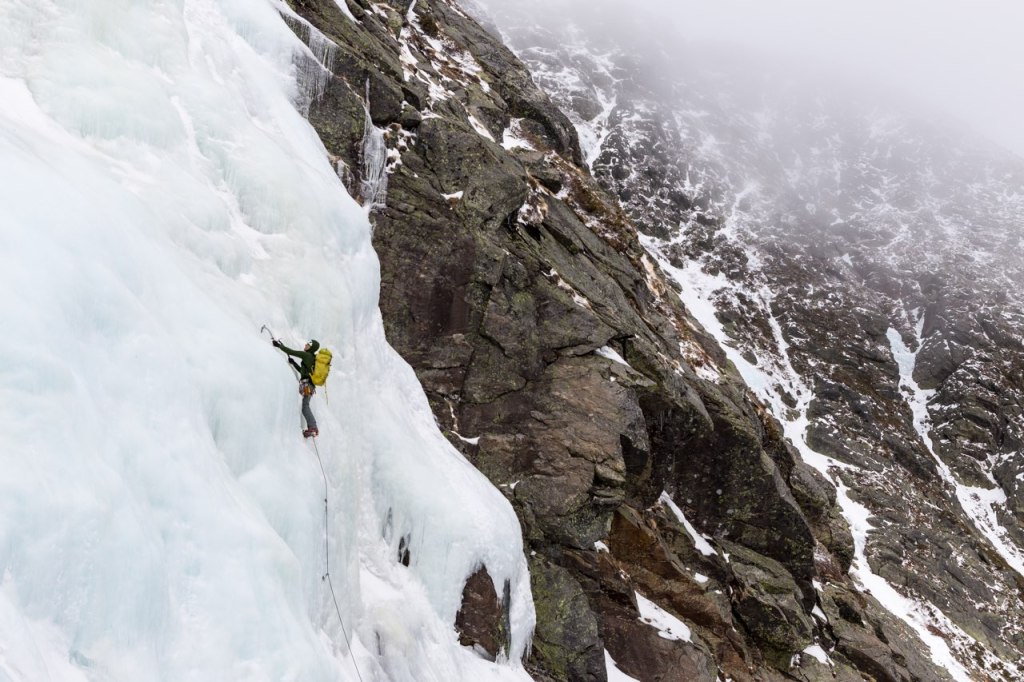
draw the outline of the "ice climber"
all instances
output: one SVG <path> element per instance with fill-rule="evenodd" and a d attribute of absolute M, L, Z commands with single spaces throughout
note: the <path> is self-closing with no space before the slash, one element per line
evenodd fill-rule
<path fill-rule="evenodd" d="M 302 433 L 305 438 L 314 437 L 319 435 L 315 418 L 310 408 L 310 400 L 315 392 L 315 388 L 312 377 L 316 361 L 316 354 L 320 346 L 319 341 L 311 340 L 306 343 L 302 351 L 290 349 L 275 338 L 273 345 L 290 356 L 287 360 L 299 374 L 300 381 L 299 386 L 299 391 L 302 396 L 302 403 L 301 410 L 307 427 Z M 296 362 L 292 357 L 300 359 L 301 364 Z"/>

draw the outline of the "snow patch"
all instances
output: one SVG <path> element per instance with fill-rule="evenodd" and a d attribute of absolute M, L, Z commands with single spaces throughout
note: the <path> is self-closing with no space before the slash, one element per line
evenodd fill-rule
<path fill-rule="evenodd" d="M 848 489 L 840 480 L 836 480 L 837 498 L 845 516 L 849 522 L 855 545 L 855 555 L 850 573 L 863 589 L 871 593 L 886 609 L 909 625 L 914 630 L 929 649 L 932 660 L 938 666 L 947 670 L 957 682 L 970 682 L 971 676 L 955 658 L 946 640 L 932 631 L 941 625 L 946 632 L 960 630 L 930 605 L 910 599 L 897 592 L 889 582 L 872 572 L 865 553 L 868 532 L 873 529 L 869 522 L 870 514 L 868 509 L 850 498 Z"/>
<path fill-rule="evenodd" d="M 659 501 L 669 507 L 694 541 L 695 547 L 702 554 L 706 556 L 716 555 L 717 551 L 712 547 L 705 537 L 697 532 L 697 531 L 687 519 L 681 509 L 678 507 L 667 493 L 663 491 L 659 499 Z"/>
<path fill-rule="evenodd" d="M 887 331 L 891 351 L 900 369 L 900 387 L 912 412 L 914 428 L 934 460 L 941 476 L 955 491 L 955 495 L 965 513 L 979 531 L 1014 570 L 1024 577 L 1024 554 L 1011 539 L 1007 530 L 1000 524 L 995 507 L 1006 503 L 1006 492 L 997 486 L 989 489 L 965 486 L 958 481 L 946 463 L 938 456 L 929 432 L 930 420 L 928 412 L 928 403 L 936 391 L 922 389 L 913 377 L 917 353 L 910 351 L 899 332 L 891 326 Z M 916 346 L 921 348 L 924 318 L 920 311 L 914 311 L 919 316 L 914 328 Z"/>
<path fill-rule="evenodd" d="M 471 115 L 468 118 L 471 125 L 479 135 L 493 142 L 495 141 L 493 136 L 487 128 L 475 116 Z"/>
<path fill-rule="evenodd" d="M 607 678 L 608 682 L 640 682 L 637 679 L 627 675 L 621 671 L 607 650 L 604 651 Z"/>
<path fill-rule="evenodd" d="M 658 605 L 639 594 L 635 593 L 640 614 L 640 620 L 654 627 L 659 630 L 659 636 L 665 639 L 691 642 L 692 636 L 690 628 L 676 617 L 661 609 Z"/>
<path fill-rule="evenodd" d="M 462 436 L 462 435 L 454 431 L 450 431 L 454 435 L 460 440 L 469 444 L 478 445 L 480 440 L 480 436 L 470 438 Z"/>
<path fill-rule="evenodd" d="M 509 126 L 503 131 L 502 142 L 502 146 L 507 150 L 520 149 L 535 150 L 535 147 L 523 135 L 521 129 L 521 119 L 512 118 Z"/>
<path fill-rule="evenodd" d="M 594 351 L 596 354 L 628 367 L 631 367 L 618 352 L 609 346 L 604 346 Z"/>
<path fill-rule="evenodd" d="M 346 0 L 334 0 L 335 3 L 345 16 L 355 23 L 358 23 L 357 19 L 354 16 L 348 6 Z"/>
<path fill-rule="evenodd" d="M 812 657 L 819 661 L 820 663 L 832 666 L 834 665 L 830 658 L 821 646 L 817 644 L 808 647 L 802 651 L 802 653 Z"/>

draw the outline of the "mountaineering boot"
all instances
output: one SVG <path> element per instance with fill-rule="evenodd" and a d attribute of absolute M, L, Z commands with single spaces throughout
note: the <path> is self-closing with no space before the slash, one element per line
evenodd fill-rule
<path fill-rule="evenodd" d="M 318 429 L 314 427 L 315 428 L 308 428 L 303 431 L 303 438 L 317 437 L 319 434 Z"/>

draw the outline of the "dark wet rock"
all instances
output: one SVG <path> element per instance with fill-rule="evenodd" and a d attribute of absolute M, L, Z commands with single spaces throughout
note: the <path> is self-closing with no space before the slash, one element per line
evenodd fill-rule
<path fill-rule="evenodd" d="M 852 666 L 844 662 L 837 662 L 834 658 L 828 659 L 832 662 L 821 662 L 816 657 L 809 654 L 802 654 L 797 664 L 787 674 L 800 682 L 861 682 L 866 678 Z"/>
<path fill-rule="evenodd" d="M 777 560 L 788 568 L 809 594 L 811 577 L 814 573 L 814 539 L 809 525 L 776 465 L 762 448 L 760 424 L 753 422 L 732 404 L 720 397 L 715 402 L 705 401 L 715 426 L 705 442 L 698 441 L 691 446 L 690 457 L 676 465 L 675 491 L 684 509 L 692 510 L 705 531 L 727 538 Z"/>
<path fill-rule="evenodd" d="M 510 596 L 508 584 L 504 585 L 500 599 L 491 577 L 485 568 L 481 567 L 469 577 L 463 590 L 461 605 L 456 617 L 455 626 L 461 645 L 470 647 L 491 660 L 495 660 L 500 654 L 508 652 L 510 647 L 510 629 L 509 616 Z"/>

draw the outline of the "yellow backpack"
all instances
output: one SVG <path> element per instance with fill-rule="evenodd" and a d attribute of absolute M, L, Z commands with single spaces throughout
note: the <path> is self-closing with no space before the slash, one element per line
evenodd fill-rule
<path fill-rule="evenodd" d="M 325 348 L 321 348 L 316 354 L 314 367 L 310 375 L 312 383 L 317 386 L 323 386 L 326 382 L 330 369 L 332 358 L 332 353 Z"/>

